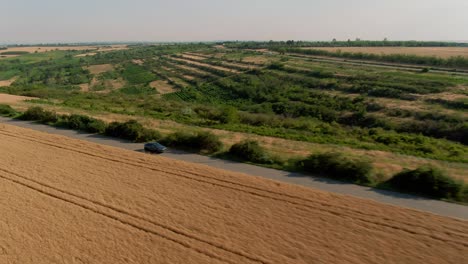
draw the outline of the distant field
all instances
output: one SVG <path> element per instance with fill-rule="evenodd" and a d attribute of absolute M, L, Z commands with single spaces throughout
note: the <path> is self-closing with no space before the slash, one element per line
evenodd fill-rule
<path fill-rule="evenodd" d="M 52 51 L 57 50 L 63 51 L 70 50 L 78 50 L 76 51 L 86 50 L 109 51 L 126 49 L 128 47 L 125 45 L 112 45 L 110 46 L 39 46 L 17 47 L 10 47 L 5 50 L 1 50 L 0 53 L 9 52 L 26 52 L 33 53 L 37 52 L 39 53 Z"/>
<path fill-rule="evenodd" d="M 308 47 L 302 49 L 311 49 L 324 50 L 334 52 L 340 50 L 343 52 L 363 53 L 378 54 L 408 54 L 422 56 L 435 56 L 443 58 L 447 58 L 455 56 L 460 56 L 468 58 L 468 47 Z"/>

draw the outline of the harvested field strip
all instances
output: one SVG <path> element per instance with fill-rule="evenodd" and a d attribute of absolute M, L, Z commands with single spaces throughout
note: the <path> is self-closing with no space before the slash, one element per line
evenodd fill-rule
<path fill-rule="evenodd" d="M 195 65 L 203 68 L 210 68 L 216 70 L 223 71 L 229 73 L 238 73 L 240 72 L 236 70 L 223 67 L 211 65 L 212 64 L 203 63 L 187 59 L 183 59 L 175 57 L 172 57 L 173 60 L 177 60 L 178 61 L 187 63 L 191 65 Z"/>
<path fill-rule="evenodd" d="M 251 256 L 249 256 L 242 252 L 238 252 L 226 248 L 222 245 L 217 245 L 212 243 L 185 233 L 183 231 L 158 223 L 139 215 L 126 211 L 126 210 L 105 204 L 98 201 L 94 201 L 82 196 L 43 183 L 1 168 L 0 169 L 0 178 L 23 186 L 46 195 L 75 205 L 120 222 L 124 224 L 140 230 L 166 239 L 211 257 L 227 263 L 238 263 L 231 260 L 237 256 L 230 256 L 227 259 L 218 257 L 218 254 L 213 254 L 208 251 L 202 250 L 207 246 L 218 248 L 222 250 L 224 254 L 227 252 L 243 257 L 248 260 L 260 263 L 270 263 Z M 164 230 L 153 231 L 154 229 L 146 227 L 140 224 L 140 220 L 142 222 Z M 202 243 L 200 248 L 193 247 L 194 241 L 182 241 L 188 238 Z M 171 235 L 181 236 L 181 238 L 173 238 Z M 170 235 L 167 234 L 163 231 L 170 231 Z M 5 173 L 10 176 L 4 176 Z"/>
<path fill-rule="evenodd" d="M 446 232 L 445 234 L 453 235 L 459 237 L 462 241 L 454 240 L 448 240 L 442 237 L 438 237 L 431 234 L 431 229 L 421 220 L 420 225 L 414 224 L 415 219 L 408 220 L 404 218 L 397 220 L 387 217 L 383 217 L 382 220 L 388 221 L 412 227 L 413 229 L 398 227 L 397 226 L 379 221 L 370 221 L 364 217 L 382 217 L 375 214 L 365 213 L 359 210 L 350 210 L 350 208 L 337 205 L 332 203 L 320 202 L 308 198 L 270 190 L 229 180 L 221 179 L 207 175 L 198 173 L 188 170 L 182 170 L 175 168 L 171 168 L 171 171 L 161 169 L 157 166 L 150 166 L 145 162 L 139 159 L 134 159 L 126 157 L 114 156 L 110 156 L 103 152 L 98 148 L 88 147 L 91 151 L 85 151 L 77 150 L 81 144 L 73 144 L 70 148 L 57 144 L 53 141 L 19 136 L 3 131 L 0 134 L 50 146 L 60 149 L 87 155 L 97 158 L 113 162 L 125 164 L 139 168 L 143 167 L 147 169 L 159 172 L 163 172 L 171 175 L 198 182 L 216 186 L 248 194 L 286 203 L 300 207 L 304 210 L 312 210 L 313 213 L 319 212 L 326 212 L 332 215 L 338 215 L 341 217 L 349 217 L 350 219 L 359 220 L 365 223 L 386 227 L 416 235 L 428 236 L 433 239 L 440 240 L 446 242 L 455 242 L 468 247 L 468 242 L 462 240 L 468 238 L 468 234 L 463 233 L 457 228 L 453 229 L 452 232 Z M 186 174 L 191 174 L 200 178 L 191 177 Z M 347 214 L 342 214 L 341 210 L 345 210 Z M 420 232 L 426 230 L 428 232 Z"/>
<path fill-rule="evenodd" d="M 181 54 L 183 58 L 191 61 L 203 63 L 215 66 L 228 68 L 232 70 L 237 70 L 241 71 L 258 68 L 258 66 L 257 65 L 249 64 L 244 64 L 240 62 L 231 60 L 221 59 L 222 60 L 216 59 L 216 60 L 220 65 L 215 64 L 207 61 L 205 60 L 210 59 L 212 58 L 207 58 L 190 55 L 185 54 Z"/>
<path fill-rule="evenodd" d="M 343 52 L 359 53 L 382 54 L 407 54 L 421 56 L 434 56 L 442 58 L 447 58 L 455 56 L 460 56 L 468 58 L 468 47 L 307 47 L 301 49 L 305 49 L 324 50 L 334 52 L 340 50 Z"/>
<path fill-rule="evenodd" d="M 467 222 L 340 195 L 335 195 L 314 190 L 155 156 L 138 153 L 5 125 L 0 127 L 0 169 L 0 179 L 5 183 L 0 185 L 0 196 L 12 197 L 10 193 L 15 192 L 14 198 L 0 204 L 0 209 L 6 213 L 6 220 L 17 225 L 0 225 L 0 230 L 6 234 L 1 243 L 7 255 L 13 253 L 20 263 L 30 255 L 24 253 L 28 247 L 38 248 L 37 239 L 29 246 L 24 244 L 17 234 L 19 229 L 28 237 L 33 234 L 42 236 L 49 241 L 67 241 L 60 244 L 60 250 L 51 250 L 48 243 L 40 248 L 63 259 L 79 250 L 80 256 L 109 263 L 109 259 L 131 255 L 134 263 L 266 263 L 367 262 L 406 262 L 461 263 L 467 252 L 466 238 Z M 51 227 L 61 228 L 61 223 L 68 223 L 66 230 L 79 230 L 74 232 L 50 232 Z M 97 244 L 86 238 L 92 235 L 96 237 L 107 236 Z M 45 255 L 35 259 L 36 263 L 50 263 Z M 102 254 L 102 248 L 110 244 L 116 249 Z M 65 213 L 81 221 L 66 220 L 61 216 Z M 17 214 L 28 222 L 13 221 Z M 41 205 L 39 210 L 27 206 Z M 185 256 L 191 253 L 190 262 Z M 91 242 L 93 246 L 83 251 Z M 28 168 L 22 165 L 28 161 Z"/>
<path fill-rule="evenodd" d="M 177 62 L 171 61 L 169 61 L 166 63 L 176 71 L 179 69 L 180 69 L 189 73 L 193 73 L 188 75 L 190 75 L 198 77 L 212 77 L 214 76 L 212 73 L 204 71 L 203 70 L 196 67 L 189 66 L 184 64 L 178 64 Z"/>

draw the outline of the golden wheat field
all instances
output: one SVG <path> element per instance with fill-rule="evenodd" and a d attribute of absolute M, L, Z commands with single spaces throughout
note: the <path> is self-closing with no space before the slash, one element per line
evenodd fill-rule
<path fill-rule="evenodd" d="M 0 124 L 0 263 L 243 263 L 464 263 L 468 254 L 468 222 L 382 204 L 368 200 L 333 194 L 301 187 L 142 153 L 129 151 L 16 127 Z"/>
<path fill-rule="evenodd" d="M 307 47 L 306 49 L 314 49 L 330 51 L 335 52 L 339 50 L 343 52 L 361 53 L 382 54 L 406 54 L 422 56 L 434 56 L 438 57 L 445 58 L 456 56 L 460 56 L 468 58 L 468 47 Z"/>

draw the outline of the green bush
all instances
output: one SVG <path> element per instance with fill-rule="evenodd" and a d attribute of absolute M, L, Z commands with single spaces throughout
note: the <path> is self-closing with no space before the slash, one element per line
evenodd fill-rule
<path fill-rule="evenodd" d="M 158 131 L 150 129 L 144 128 L 139 122 L 135 120 L 131 120 L 123 123 L 119 122 L 113 122 L 109 124 L 105 130 L 105 134 L 109 136 L 121 138 L 131 140 L 135 142 L 145 142 L 153 140 L 159 140 L 162 136 Z"/>
<path fill-rule="evenodd" d="M 176 132 L 169 135 L 166 138 L 162 140 L 162 143 L 172 147 L 176 147 L 184 149 L 193 150 L 202 153 L 213 153 L 221 150 L 223 145 L 217 136 L 209 132 L 203 132 L 192 133 L 182 132 Z"/>
<path fill-rule="evenodd" d="M 246 140 L 241 142 L 234 144 L 230 149 L 228 153 L 237 158 L 243 160 L 250 161 L 255 163 L 266 164 L 272 164 L 273 162 L 271 158 L 267 154 L 265 150 L 261 147 L 257 141 L 251 140 Z"/>
<path fill-rule="evenodd" d="M 373 168 L 370 162 L 362 159 L 351 159 L 339 153 L 322 153 L 320 154 L 314 154 L 299 162 L 299 166 L 304 170 L 308 172 L 320 174 L 320 175 L 335 179 L 350 181 L 361 184 L 371 184 L 374 180 L 371 174 Z"/>
<path fill-rule="evenodd" d="M 415 193 L 437 198 L 447 198 L 459 200 L 461 198 L 464 186 L 461 181 L 457 181 L 447 176 L 445 172 L 437 168 L 430 166 L 423 166 L 413 170 L 405 169 L 388 180 L 387 183 L 393 188 L 401 191 Z"/>
<path fill-rule="evenodd" d="M 11 106 L 3 104 L 0 104 L 0 116 L 11 117 L 16 115 L 17 113 Z"/>
<path fill-rule="evenodd" d="M 60 122 L 62 126 L 72 129 L 84 131 L 92 133 L 104 133 L 106 129 L 106 123 L 100 120 L 83 115 L 71 114 L 73 115 L 67 116 L 63 116 L 61 122 Z"/>
<path fill-rule="evenodd" d="M 58 121 L 58 117 L 56 113 L 51 111 L 44 110 L 43 108 L 39 107 L 31 107 L 19 117 L 19 118 L 23 120 L 36 121 L 43 123 L 54 123 Z"/>

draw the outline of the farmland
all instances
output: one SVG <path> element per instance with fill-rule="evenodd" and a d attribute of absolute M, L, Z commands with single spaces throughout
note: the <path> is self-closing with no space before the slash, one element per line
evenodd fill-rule
<path fill-rule="evenodd" d="M 448 58 L 456 56 L 460 56 L 468 58 L 468 47 L 309 47 L 303 49 L 314 49 L 330 51 L 335 52 L 339 50 L 343 52 L 361 53 L 382 54 L 407 54 L 421 56 L 432 56 L 444 58 Z"/>
<path fill-rule="evenodd" d="M 14 58 L 5 58 L 0 61 L 0 80 L 8 84 L 0 88 L 0 92 L 39 99 L 11 104 L 22 112 L 32 105 L 60 113 L 80 113 L 110 122 L 137 119 L 148 127 L 159 131 L 166 135 L 180 131 L 206 131 L 216 134 L 225 145 L 221 152 L 229 150 L 230 146 L 244 140 L 253 139 L 259 142 L 270 158 L 265 166 L 286 169 L 296 169 L 298 162 L 311 154 L 339 152 L 353 158 L 364 158 L 372 164 L 372 186 L 379 186 L 404 168 L 412 169 L 428 164 L 442 168 L 451 177 L 466 182 L 468 156 L 467 147 L 467 129 L 468 75 L 457 72 L 433 72 L 426 64 L 418 69 L 376 67 L 369 65 L 346 65 L 329 61 L 319 61 L 287 52 L 278 52 L 284 47 L 272 44 L 228 43 L 224 45 L 201 43 L 195 44 L 147 45 L 130 45 L 116 50 L 96 49 L 91 56 L 88 49 L 57 50 L 19 55 Z M 435 63 L 457 62 L 447 58 Z M 411 47 L 424 51 L 427 47 Z M 445 49 L 461 49 L 464 47 L 449 47 Z"/>
<path fill-rule="evenodd" d="M 89 262 L 112 263 L 296 263 L 333 262 L 337 260 L 362 263 L 389 262 L 461 263 L 467 253 L 466 238 L 468 227 L 466 221 L 432 215 L 427 213 L 380 204 L 370 201 L 308 189 L 160 157 L 142 154 L 6 125 L 0 125 L 0 172 L 1 190 L 0 209 L 2 213 L 0 246 L 2 250 L 0 261 L 8 263 L 38 263 Z"/>

